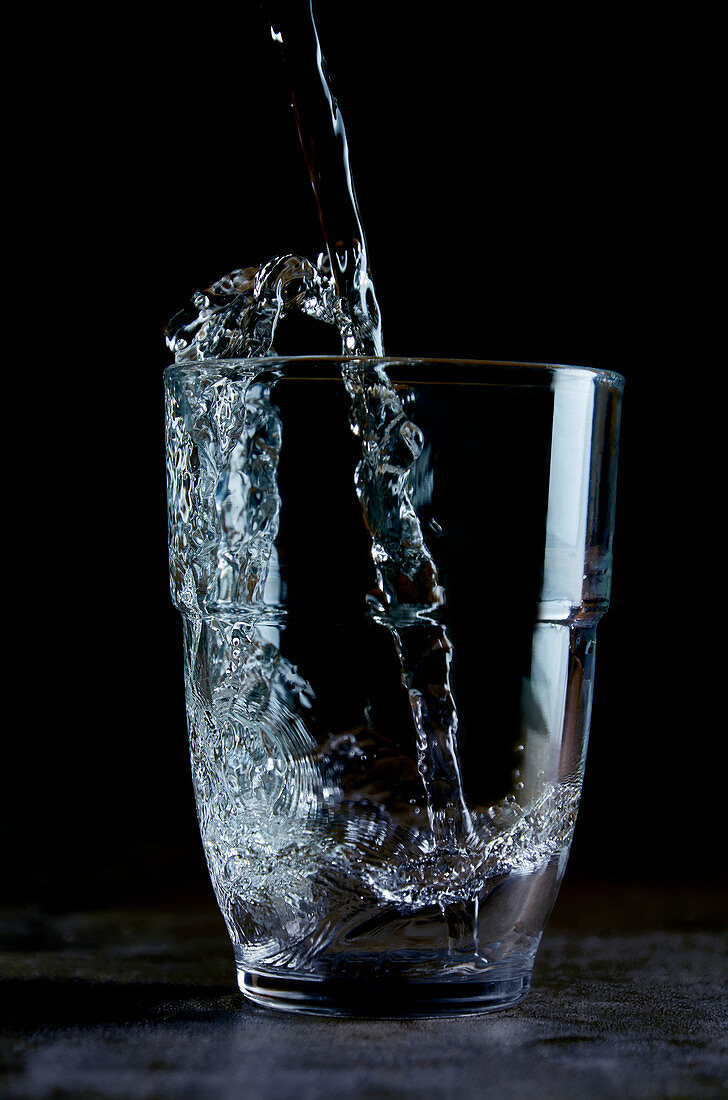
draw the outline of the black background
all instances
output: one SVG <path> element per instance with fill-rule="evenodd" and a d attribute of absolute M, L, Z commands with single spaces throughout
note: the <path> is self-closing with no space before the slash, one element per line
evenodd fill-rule
<path fill-rule="evenodd" d="M 684 105 L 681 67 L 661 56 L 660 32 L 612 10 L 511 9 L 488 16 L 474 3 L 429 8 L 374 0 L 364 8 L 318 5 L 319 32 L 347 129 L 389 353 L 588 364 L 626 375 L 612 608 L 601 626 L 590 757 L 570 871 L 575 876 L 712 879 L 723 874 L 721 624 L 720 499 L 705 419 L 721 369 L 704 336 L 704 321 L 714 307 L 691 243 L 703 234 L 698 137 Z M 207 889 L 187 765 L 180 625 L 168 599 L 161 373 L 168 360 L 162 326 L 195 289 L 233 269 L 287 250 L 313 256 L 322 248 L 313 199 L 276 58 L 255 3 L 235 12 L 169 12 L 158 30 L 138 8 L 87 23 L 80 16 L 49 16 L 15 114 L 19 191 L 12 212 L 20 244 L 10 277 L 21 350 L 10 376 L 18 397 L 9 419 L 22 436 L 7 477 L 27 517 L 9 536 L 7 582 L 15 626 L 6 790 L 2 812 L 12 896 L 54 905 L 93 905 Z M 431 288 L 424 307 L 413 280 Z"/>

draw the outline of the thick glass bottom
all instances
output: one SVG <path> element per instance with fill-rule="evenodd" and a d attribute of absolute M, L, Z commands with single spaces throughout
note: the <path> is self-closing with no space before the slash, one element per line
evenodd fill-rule
<path fill-rule="evenodd" d="M 297 977 L 240 969 L 238 973 L 238 985 L 247 998 L 259 1005 L 278 1010 L 327 1016 L 394 1019 L 451 1017 L 478 1014 L 507 1009 L 518 1004 L 530 990 L 531 968 L 517 972 L 507 966 L 501 971 L 495 968 L 482 977 L 454 980 L 375 980 Z"/>

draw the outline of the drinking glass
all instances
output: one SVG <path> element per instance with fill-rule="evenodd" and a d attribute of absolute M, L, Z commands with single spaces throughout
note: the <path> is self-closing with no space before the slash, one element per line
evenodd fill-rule
<path fill-rule="evenodd" d="M 592 368 L 492 362 L 307 356 L 177 363 L 165 371 L 171 591 L 183 621 L 186 697 L 193 781 L 201 834 L 213 887 L 233 945 L 239 987 L 253 1002 L 292 1011 L 334 1015 L 404 1017 L 461 1015 L 511 1007 L 526 995 L 538 945 L 564 873 L 581 791 L 590 718 L 597 627 L 609 598 L 621 377 Z"/>

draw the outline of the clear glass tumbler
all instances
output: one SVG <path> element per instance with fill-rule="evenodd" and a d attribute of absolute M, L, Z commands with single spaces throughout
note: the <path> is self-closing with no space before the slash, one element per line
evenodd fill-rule
<path fill-rule="evenodd" d="M 597 622 L 608 607 L 621 377 L 612 373 L 578 367 L 444 360 L 291 357 L 178 364 L 165 371 L 171 588 L 184 625 L 186 695 L 193 778 L 201 833 L 215 893 L 233 944 L 240 989 L 260 1005 L 318 1014 L 394 1017 L 457 1015 L 511 1007 L 527 994 L 535 954 L 564 872 L 580 797 L 590 717 Z"/>

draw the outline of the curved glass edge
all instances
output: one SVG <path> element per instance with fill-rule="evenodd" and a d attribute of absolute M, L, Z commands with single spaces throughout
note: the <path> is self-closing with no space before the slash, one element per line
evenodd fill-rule
<path fill-rule="evenodd" d="M 539 617 L 545 620 L 560 621 L 569 618 L 597 621 L 608 609 L 611 589 L 619 431 L 622 385 L 599 384 L 603 380 L 587 372 L 567 370 L 554 375 L 552 390 L 554 399 L 543 585 Z"/>
<path fill-rule="evenodd" d="M 255 971 L 238 964 L 237 978 L 240 990 L 251 1001 L 267 1008 L 280 1011 L 315 1015 L 367 1019 L 430 1019 L 476 1015 L 507 1009 L 521 1002 L 530 992 L 533 961 L 525 958 L 519 967 L 516 960 L 491 969 L 487 976 L 478 980 L 450 980 L 433 977 L 425 981 L 392 982 L 382 978 L 365 980 L 347 978 L 311 980 L 304 975 Z"/>
<path fill-rule="evenodd" d="M 602 384 L 622 390 L 625 383 L 624 377 L 617 372 L 591 366 L 547 363 L 416 356 L 387 356 L 381 357 L 322 355 L 276 356 L 257 358 L 188 360 L 172 363 L 164 371 L 164 377 L 188 376 L 203 377 L 218 374 L 234 376 L 241 371 L 249 372 L 251 367 L 273 369 L 296 365 L 311 367 L 324 365 L 331 366 L 347 363 L 382 365 L 388 368 L 441 367 L 445 368 L 460 367 L 470 371 L 503 376 L 503 384 L 519 384 L 513 376 L 522 371 L 524 382 L 534 383 L 541 373 L 540 384 L 547 385 L 552 377 L 572 374 L 578 377 L 587 376 Z M 442 382 L 447 383 L 448 378 L 441 378 Z"/>

